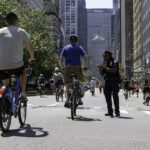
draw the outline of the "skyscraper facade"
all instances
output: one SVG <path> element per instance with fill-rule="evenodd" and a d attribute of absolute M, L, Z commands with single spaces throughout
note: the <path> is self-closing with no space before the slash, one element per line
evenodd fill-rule
<path fill-rule="evenodd" d="M 79 44 L 83 45 L 83 46 L 86 50 L 86 35 L 87 31 L 86 24 L 87 23 L 86 18 L 86 5 L 85 0 L 59 0 L 59 15 L 62 21 L 62 25 L 64 29 L 65 38 L 65 42 L 66 44 L 69 43 L 69 38 L 71 34 L 77 34 L 79 37 Z"/>
<path fill-rule="evenodd" d="M 109 50 L 110 52 L 111 42 L 111 18 L 113 11 L 112 9 L 87 9 L 87 20 L 88 36 L 87 42 L 89 61 L 89 67 L 91 71 L 92 75 L 98 78 L 99 77 L 99 73 L 96 67 L 96 64 L 101 63 L 102 63 L 103 60 L 102 55 L 105 50 Z"/>

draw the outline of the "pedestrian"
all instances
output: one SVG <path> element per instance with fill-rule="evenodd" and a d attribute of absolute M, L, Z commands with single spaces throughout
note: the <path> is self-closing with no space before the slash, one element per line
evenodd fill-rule
<path fill-rule="evenodd" d="M 104 83 L 100 81 L 98 87 L 101 94 L 102 92 L 103 84 Z"/>
<path fill-rule="evenodd" d="M 107 108 L 108 112 L 104 115 L 113 117 L 112 98 L 111 98 L 113 95 L 113 99 L 115 108 L 115 113 L 118 118 L 120 116 L 119 103 L 119 98 L 118 94 L 119 90 L 120 78 L 119 69 L 119 65 L 117 61 L 112 57 L 112 53 L 108 51 L 105 51 L 103 55 L 103 59 L 104 59 L 103 65 L 98 64 L 97 67 L 99 69 L 100 73 L 103 77 L 105 81 L 104 91 L 105 99 L 106 97 Z"/>
<path fill-rule="evenodd" d="M 71 35 L 70 38 L 70 44 L 66 45 L 63 49 L 60 58 L 60 62 L 62 66 L 65 65 L 65 69 L 64 76 L 66 91 L 66 101 L 64 106 L 68 108 L 69 107 L 70 107 L 68 96 L 69 84 L 70 83 L 72 82 L 70 75 L 72 74 L 76 74 L 77 75 L 77 79 L 81 81 L 83 80 L 82 67 L 82 63 L 81 58 L 83 58 L 84 66 L 87 66 L 87 55 L 85 51 L 81 46 L 77 44 L 78 40 L 78 36 L 76 35 Z M 81 99 L 80 98 L 79 105 L 83 105 L 83 103 Z"/>
<path fill-rule="evenodd" d="M 137 82 L 134 86 L 135 92 L 137 94 L 137 98 L 138 98 L 139 92 L 140 87 L 138 83 Z"/>
<path fill-rule="evenodd" d="M 90 82 L 90 88 L 92 96 L 95 96 L 95 94 L 96 82 L 95 77 L 92 77 L 92 80 Z"/>

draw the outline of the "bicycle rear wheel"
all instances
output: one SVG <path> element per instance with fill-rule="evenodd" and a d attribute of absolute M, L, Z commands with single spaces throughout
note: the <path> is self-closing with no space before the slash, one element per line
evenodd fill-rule
<path fill-rule="evenodd" d="M 56 102 L 59 102 L 59 96 L 60 98 L 59 93 L 59 89 L 57 89 L 56 92 Z"/>
<path fill-rule="evenodd" d="M 1 98 L 0 99 L 0 127 L 2 131 L 3 132 L 7 132 L 9 130 L 11 123 L 11 115 L 9 111 L 9 102 L 3 97 Z"/>
<path fill-rule="evenodd" d="M 26 121 L 27 109 L 27 101 L 21 100 L 19 102 L 18 118 L 21 126 L 23 126 L 24 125 Z"/>
<path fill-rule="evenodd" d="M 71 117 L 73 121 L 74 119 L 74 118 L 76 115 L 76 108 L 75 101 L 76 101 L 74 93 L 72 93 L 71 98 Z"/>

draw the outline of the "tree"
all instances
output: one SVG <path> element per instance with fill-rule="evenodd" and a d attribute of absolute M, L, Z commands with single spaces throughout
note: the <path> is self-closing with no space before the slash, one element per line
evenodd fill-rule
<path fill-rule="evenodd" d="M 20 27 L 25 29 L 29 34 L 33 45 L 33 49 L 34 49 L 37 61 L 37 62 L 34 68 L 34 75 L 36 76 L 41 73 L 48 72 L 49 72 L 49 75 L 47 76 L 50 76 L 53 69 L 54 69 L 57 59 L 56 61 L 55 53 L 53 53 L 56 49 L 56 47 L 55 42 L 51 38 L 51 34 L 52 32 L 49 25 L 50 25 L 51 17 L 47 15 L 46 14 L 44 10 L 39 10 L 35 9 L 25 6 L 24 7 L 17 2 L 16 0 L 1 0 L 0 3 L 0 28 L 6 26 L 5 17 L 8 12 L 14 12 L 18 15 L 19 19 L 19 25 Z M 26 60 L 28 55 L 25 51 L 25 58 Z"/>

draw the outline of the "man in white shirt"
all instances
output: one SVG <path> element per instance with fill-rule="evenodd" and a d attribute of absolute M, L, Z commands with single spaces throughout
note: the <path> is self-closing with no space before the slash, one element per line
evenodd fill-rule
<path fill-rule="evenodd" d="M 17 72 L 21 73 L 20 76 L 21 85 L 22 91 L 22 97 L 26 98 L 26 96 L 25 92 L 27 76 L 25 71 L 23 59 L 23 49 L 26 47 L 29 53 L 30 58 L 29 59 L 29 63 L 35 61 L 34 52 L 30 41 L 29 36 L 25 30 L 17 26 L 18 20 L 18 18 L 16 14 L 12 12 L 9 12 L 6 17 L 6 21 L 8 25 L 7 27 L 4 27 L 0 29 L 0 80 L 1 78 L 4 85 L 5 86 L 7 86 L 9 83 L 9 79 L 8 81 L 9 75 L 11 73 L 13 73 Z M 9 72 L 9 74 L 7 73 L 6 72 L 6 71 Z"/>

